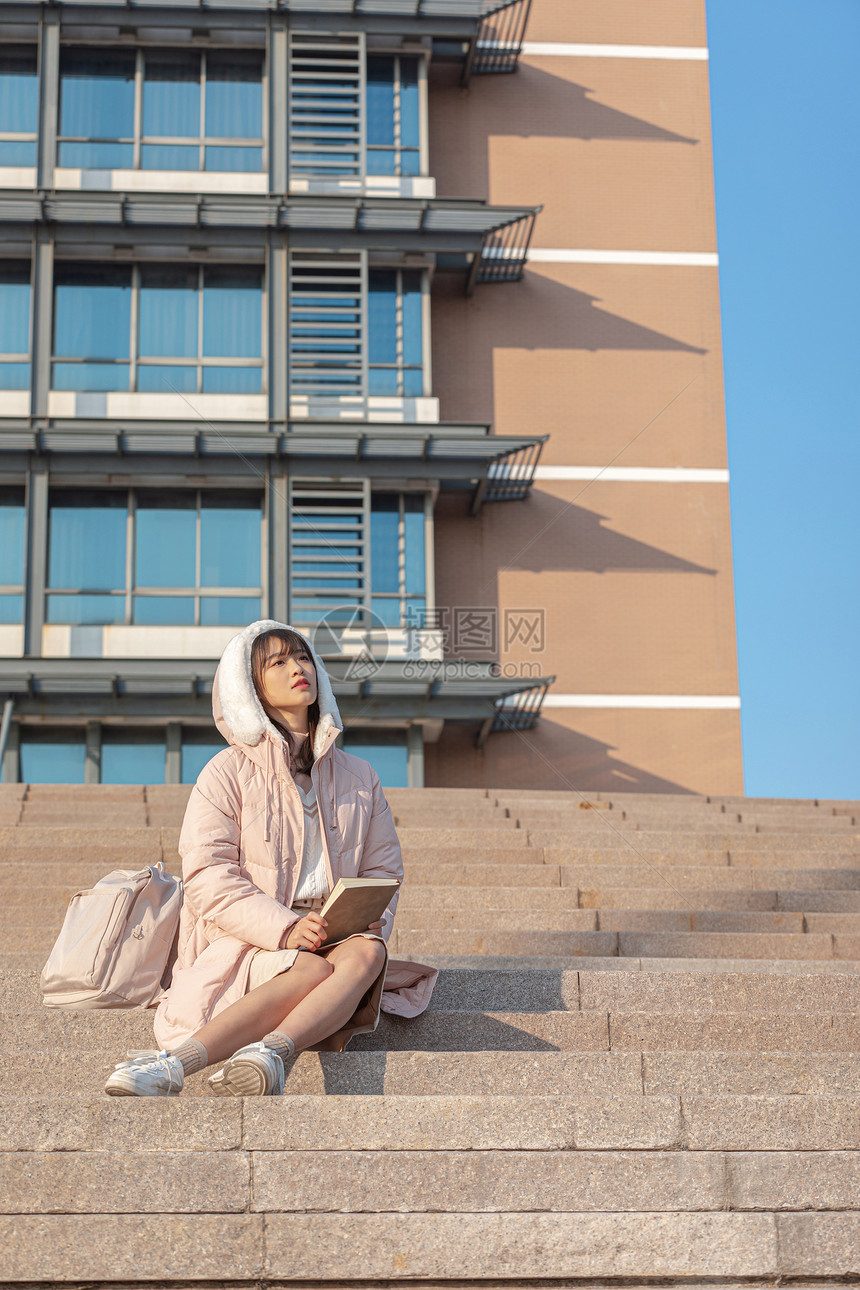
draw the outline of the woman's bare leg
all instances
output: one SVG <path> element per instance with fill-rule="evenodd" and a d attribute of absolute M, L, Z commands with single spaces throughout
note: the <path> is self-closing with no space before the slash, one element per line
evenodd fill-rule
<path fill-rule="evenodd" d="M 225 1009 L 191 1037 L 206 1047 L 210 1063 L 221 1062 L 245 1045 L 259 1041 L 270 1032 L 279 1029 L 285 1017 L 302 1001 L 333 976 L 333 969 L 322 956 L 300 951 L 292 968 L 252 990 Z"/>
<path fill-rule="evenodd" d="M 378 976 L 384 961 L 385 949 L 379 941 L 361 937 L 355 937 L 325 952 L 325 960 L 332 970 L 310 993 L 294 1003 L 289 1011 L 283 1012 L 271 1029 L 285 1032 L 293 1041 L 297 1050 L 305 1049 L 331 1035 L 348 1021 L 362 997 Z M 198 1035 L 201 1042 L 207 1042 Z"/>

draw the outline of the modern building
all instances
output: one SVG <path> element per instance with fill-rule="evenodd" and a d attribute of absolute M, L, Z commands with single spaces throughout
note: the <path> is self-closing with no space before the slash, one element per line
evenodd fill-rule
<path fill-rule="evenodd" d="M 375 763 L 385 784 L 742 790 L 703 0 L 533 0 L 178 0 L 156 4 L 17 1 L 0 4 L 0 625 L 3 768 L 7 781 L 188 782 L 221 744 L 211 722 L 211 678 L 224 643 L 245 623 L 266 615 L 305 629 L 330 668 L 346 728 L 341 743 Z"/>

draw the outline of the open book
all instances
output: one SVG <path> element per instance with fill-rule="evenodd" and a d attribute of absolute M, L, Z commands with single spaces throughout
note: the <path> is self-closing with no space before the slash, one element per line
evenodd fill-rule
<path fill-rule="evenodd" d="M 329 944 L 343 939 L 355 933 L 366 931 L 370 923 L 379 921 L 400 884 L 396 879 L 378 878 L 348 877 L 339 879 L 319 913 L 327 920 L 326 939 L 322 944 Z"/>

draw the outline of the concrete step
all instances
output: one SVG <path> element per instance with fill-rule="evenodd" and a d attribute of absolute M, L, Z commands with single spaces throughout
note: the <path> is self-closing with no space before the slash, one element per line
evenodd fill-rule
<path fill-rule="evenodd" d="M 422 962 L 441 969 L 497 970 L 526 972 L 532 970 L 567 971 L 636 972 L 688 972 L 696 975 L 712 973 L 729 973 L 746 976 L 767 974 L 782 975 L 804 974 L 853 975 L 860 971 L 860 960 L 844 959 L 755 959 L 660 957 L 583 957 L 556 955 L 450 955 L 426 953 L 420 956 Z M 400 957 L 411 958 L 407 952 Z M 22 967 L 20 962 L 11 966 Z"/>
<path fill-rule="evenodd" d="M 479 888 L 422 887 L 407 882 L 401 894 L 398 906 L 398 916 L 402 924 L 407 913 L 423 911 L 484 910 L 490 901 L 494 910 L 544 910 L 548 912 L 583 909 L 674 910 L 681 904 L 677 887 L 580 889 L 573 887 L 493 888 L 491 896 Z M 860 911 L 860 893 L 798 892 L 743 890 L 699 890 L 683 888 L 683 897 L 694 910 L 729 910 L 810 912 L 831 909 L 836 913 L 855 906 Z M 0 934 L 7 927 L 38 925 L 62 915 L 76 886 L 7 889 L 3 891 L 4 908 L 0 908 Z"/>
<path fill-rule="evenodd" d="M 430 1011 L 518 1011 L 645 1011 L 664 1012 L 708 1011 L 860 1013 L 860 975 L 854 973 L 740 974 L 731 972 L 627 971 L 623 970 L 582 969 L 504 970 L 483 968 L 441 970 L 430 1004 Z M 36 973 L 8 972 L 0 976 L 0 1009 L 10 1012 L 34 1012 L 48 1017 L 58 1014 L 44 1007 Z M 71 1011 L 61 1015 L 94 1015 Z M 105 1015 L 122 1016 L 112 1010 Z"/>
<path fill-rule="evenodd" d="M 451 1149 L 382 1150 L 357 1144 L 356 1149 L 304 1149 L 292 1143 L 280 1148 L 184 1151 L 156 1145 L 144 1151 L 77 1150 L 0 1152 L 0 1177 L 10 1214 L 189 1213 L 377 1213 L 396 1190 L 399 1213 L 563 1212 L 665 1212 L 780 1209 L 801 1205 L 810 1194 L 818 1211 L 846 1204 L 860 1177 L 860 1151 L 840 1149 L 835 1166 L 820 1150 L 732 1151 L 690 1149 L 680 1154 L 663 1149 L 546 1149 L 544 1132 L 537 1147 L 457 1149 L 457 1134 Z M 400 1104 L 390 1110 L 405 1114 L 408 1135 L 408 1111 Z M 701 1106 L 689 1118 L 702 1119 Z"/>
<path fill-rule="evenodd" d="M 576 956 L 556 955 L 483 955 L 426 953 L 411 956 L 407 951 L 400 951 L 401 958 L 418 960 L 441 969 L 473 969 L 516 971 L 520 972 L 534 970 L 568 971 L 589 970 L 635 972 L 653 972 L 732 973 L 744 975 L 812 973 L 844 975 L 860 973 L 860 959 L 756 959 L 661 957 Z M 47 950 L 0 951 L 0 973 L 25 971 L 38 976 L 47 958 Z"/>
<path fill-rule="evenodd" d="M 622 864 L 564 864 L 559 866 L 562 885 L 581 888 L 625 887 L 631 890 L 656 887 L 659 883 L 668 889 L 708 887 L 726 890 L 766 890 L 783 889 L 829 891 L 860 891 L 860 867 L 812 867 L 806 868 L 735 865 L 725 867 L 698 864 L 669 866 L 656 864 L 647 859 Z M 409 868 L 410 880 L 414 882 L 414 868 Z M 821 857 L 816 856 L 813 863 L 817 865 Z"/>
<path fill-rule="evenodd" d="M 2 1097 L 0 1180 L 10 1181 L 11 1155 L 26 1167 L 16 1178 L 26 1186 L 26 1171 L 63 1154 L 73 1160 L 97 1151 L 102 1162 L 102 1185 L 123 1176 L 117 1167 L 123 1157 L 145 1151 L 158 1167 L 158 1152 L 196 1153 L 198 1160 L 176 1160 L 180 1180 L 187 1190 L 173 1192 L 182 1209 L 194 1196 L 195 1175 L 205 1176 L 207 1164 L 234 1158 L 238 1166 L 245 1152 L 280 1157 L 287 1169 L 292 1161 L 337 1153 L 462 1152 L 500 1151 L 529 1153 L 535 1165 L 541 1152 L 607 1151 L 714 1152 L 857 1151 L 860 1147 L 860 1095 L 662 1095 L 637 1093 L 630 1095 L 356 1095 L 349 1096 L 229 1099 L 234 1111 L 212 1112 L 213 1099 L 150 1099 L 132 1100 Z M 115 1204 L 119 1212 L 134 1212 L 119 1190 L 113 1203 L 98 1195 L 96 1175 L 90 1175 L 94 1196 L 56 1195 L 42 1178 L 44 1208 L 69 1213 L 69 1201 L 84 1212 L 101 1212 Z M 228 1188 L 248 1181 L 247 1158 L 244 1171 L 215 1177 Z M 378 1196 L 368 1206 L 358 1185 L 346 1207 L 379 1209 Z M 323 1182 L 314 1208 L 336 1211 Z M 16 1188 L 3 1186 L 9 1212 L 30 1212 L 31 1206 L 9 1207 Z M 270 1198 L 260 1209 L 282 1208 Z M 158 1185 L 150 1201 L 157 1207 Z M 726 1162 L 717 1161 L 722 1178 Z"/>
<path fill-rule="evenodd" d="M 643 932 L 515 932 L 474 929 L 426 931 L 396 927 L 392 934 L 394 950 L 401 956 L 406 953 L 417 960 L 427 954 L 549 955 L 619 955 L 623 957 L 787 958 L 856 958 L 854 938 L 819 933 Z"/>
<path fill-rule="evenodd" d="M 408 1021 L 383 1014 L 376 1032 L 355 1037 L 350 1049 L 355 1051 L 382 1050 L 478 1051 L 605 1050 L 615 1050 L 713 1050 L 752 1049 L 850 1052 L 860 1050 L 860 1013 L 711 1011 L 691 1008 L 670 1013 L 634 1010 L 575 1012 L 553 1011 L 525 1012 L 480 1012 L 434 1010 Z M 121 1055 L 125 1049 L 152 1048 L 151 1018 L 139 1012 L 66 1013 L 45 1009 L 0 1013 L 3 1030 L 3 1054 L 58 1048 L 110 1049 Z"/>
<path fill-rule="evenodd" d="M 804 852 L 811 853 L 839 851 L 849 854 L 860 854 L 860 835 L 853 831 L 835 834 L 788 831 L 767 833 L 731 833 L 718 830 L 697 832 L 649 830 L 637 831 L 635 838 L 630 833 L 603 827 L 578 830 L 574 836 L 558 828 L 522 829 L 517 831 L 527 833 L 530 846 L 563 849 L 570 846 L 598 849 L 635 847 L 643 851 L 668 851 L 687 850 L 765 852 Z"/>
<path fill-rule="evenodd" d="M 461 1095 L 465 1088 L 474 1096 L 533 1096 L 537 1088 L 575 1096 L 704 1095 L 856 1095 L 860 1080 L 860 1052 L 732 1050 L 688 1051 L 630 1051 L 443 1051 L 439 1050 L 351 1051 L 342 1054 L 305 1052 L 288 1066 L 285 1095 Z M 0 1088 L 4 1089 L 0 1110 L 0 1135 L 11 1120 L 4 1112 L 9 1105 L 45 1108 L 57 1098 L 97 1098 L 101 1106 L 118 1105 L 102 1097 L 104 1081 L 124 1052 L 115 1048 L 0 1052 Z M 208 1106 L 237 1106 L 238 1102 L 210 1098 L 205 1082 L 208 1071 L 188 1077 L 179 1103 L 149 1100 L 144 1103 L 123 1099 L 121 1105 L 186 1105 L 187 1099 L 205 1097 Z M 47 1131 L 20 1149 L 61 1149 Z M 197 1149 L 196 1139 L 187 1133 L 175 1144 L 185 1149 Z M 50 1078 L 40 1078 L 38 1092 L 33 1092 L 33 1064 Z M 141 1147 L 141 1139 L 128 1137 L 129 1146 Z"/>
<path fill-rule="evenodd" d="M 456 1281 L 498 1279 L 517 1289 L 544 1275 L 548 1264 L 557 1278 L 592 1279 L 625 1278 L 629 1285 L 647 1278 L 672 1282 L 682 1278 L 763 1279 L 840 1276 L 842 1268 L 860 1266 L 860 1227 L 855 1214 L 813 1213 L 568 1213 L 361 1214 L 203 1214 L 192 1223 L 182 1215 L 34 1215 L 9 1217 L 0 1221 L 0 1243 L 10 1251 L 6 1279 L 18 1282 L 45 1281 L 47 1251 L 62 1249 L 65 1279 L 72 1282 L 146 1280 L 164 1284 L 164 1250 L 170 1250 L 170 1276 L 176 1280 L 249 1282 L 312 1281 L 318 1276 L 321 1245 L 337 1271 L 339 1284 L 392 1280 Z"/>
<path fill-rule="evenodd" d="M 468 813 L 448 808 L 444 811 L 445 830 L 460 829 L 492 829 L 506 832 L 517 831 L 517 820 L 506 817 L 504 813 L 490 808 L 469 809 Z M 395 825 L 399 833 L 403 830 L 436 830 L 440 812 L 426 809 L 405 808 L 393 810 Z"/>
<path fill-rule="evenodd" d="M 781 934 L 828 933 L 852 934 L 859 924 L 855 915 L 819 914 L 804 915 L 798 912 L 697 910 L 693 907 L 660 910 L 564 909 L 553 911 L 525 906 L 517 910 L 494 908 L 494 896 L 488 893 L 482 909 L 436 909 L 430 906 L 408 907 L 398 910 L 397 933 L 399 939 L 415 931 L 445 930 L 474 931 L 508 931 L 515 926 L 519 932 L 576 932 L 591 931 L 671 933 L 678 932 Z M 3 929 L 10 943 L 25 948 L 41 945 L 47 936 L 56 936 L 62 922 L 63 910 L 57 907 L 42 910 L 32 907 L 29 917 L 4 920 Z M 675 906 L 682 904 L 676 897 Z"/>

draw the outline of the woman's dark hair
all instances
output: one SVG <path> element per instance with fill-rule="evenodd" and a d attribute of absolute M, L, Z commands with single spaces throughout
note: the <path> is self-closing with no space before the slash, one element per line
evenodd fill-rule
<path fill-rule="evenodd" d="M 253 640 L 251 654 L 251 671 L 253 684 L 258 697 L 265 708 L 263 696 L 264 681 L 263 674 L 265 663 L 269 656 L 268 643 L 274 639 L 280 642 L 281 649 L 277 657 L 288 657 L 294 654 L 306 653 L 313 663 L 313 656 L 307 641 L 297 632 L 287 629 L 276 628 L 261 634 Z M 315 759 L 313 751 L 317 726 L 320 719 L 319 695 L 317 690 L 317 697 L 308 709 L 309 736 L 297 754 L 290 742 L 288 730 L 266 709 L 274 725 L 287 739 L 290 750 L 290 764 L 293 771 L 309 773 Z"/>

